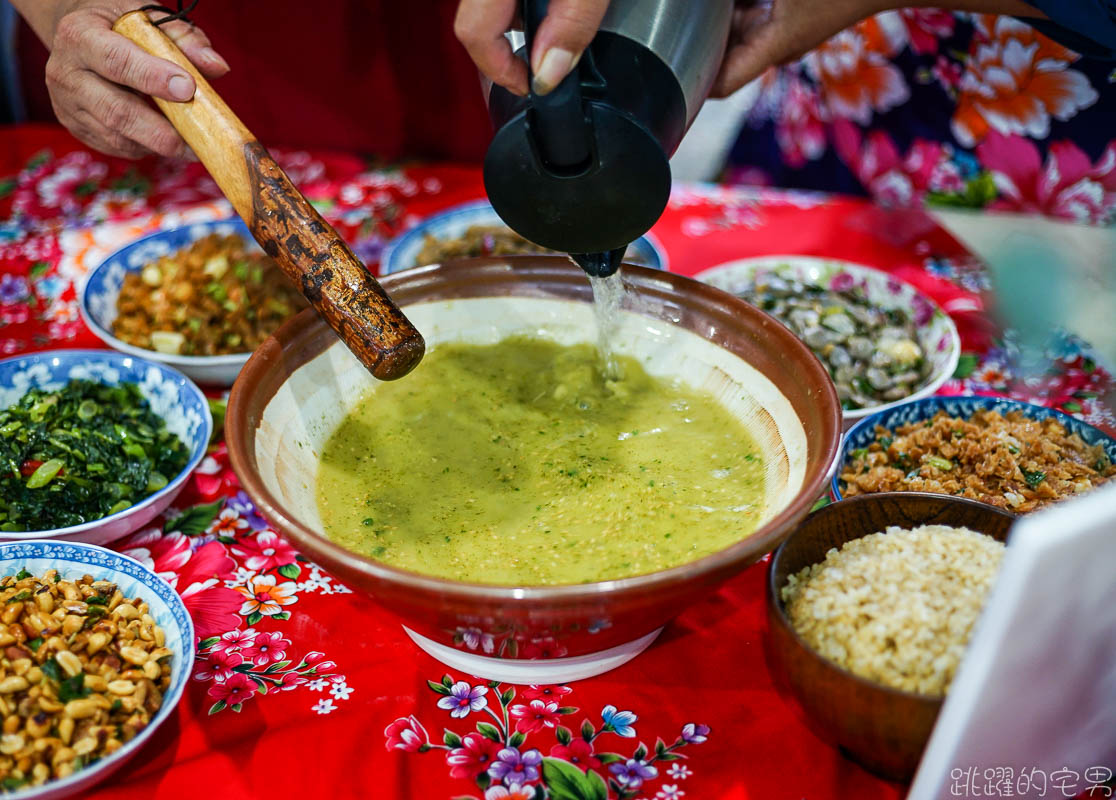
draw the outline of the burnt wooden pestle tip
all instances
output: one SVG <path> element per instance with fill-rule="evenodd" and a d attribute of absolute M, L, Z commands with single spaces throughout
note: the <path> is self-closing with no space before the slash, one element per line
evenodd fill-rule
<path fill-rule="evenodd" d="M 384 352 L 381 358 L 370 370 L 375 378 L 386 381 L 395 380 L 403 377 L 412 371 L 422 359 L 425 353 L 425 343 L 421 335 L 416 334 L 389 351 Z"/>

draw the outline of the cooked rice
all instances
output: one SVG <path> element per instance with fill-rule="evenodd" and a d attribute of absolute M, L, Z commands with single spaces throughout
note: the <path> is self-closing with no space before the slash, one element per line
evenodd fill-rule
<path fill-rule="evenodd" d="M 953 679 L 1002 558 L 1004 545 L 991 537 L 968 529 L 928 524 L 908 531 L 895 527 L 844 543 L 840 550 L 830 548 L 824 561 L 790 576 L 781 593 L 793 628 L 815 652 L 857 675 L 890 687 L 932 696 L 944 696 Z"/>
<path fill-rule="evenodd" d="M 854 451 L 841 476 L 844 496 L 891 491 L 918 491 L 963 496 L 1016 512 L 1026 512 L 1095 488 L 1116 476 L 1116 469 L 1100 444 L 1088 446 L 1077 433 L 1069 434 L 1057 419 L 1034 420 L 1015 410 L 1004 416 L 995 411 L 978 411 L 969 421 L 939 412 L 932 420 L 907 424 L 893 432 L 877 426 L 875 442 L 862 450 Z"/>

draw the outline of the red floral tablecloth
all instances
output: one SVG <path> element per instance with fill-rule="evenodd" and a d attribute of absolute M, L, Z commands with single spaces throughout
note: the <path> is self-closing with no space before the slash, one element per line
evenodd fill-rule
<path fill-rule="evenodd" d="M 387 612 L 307 560 L 275 533 L 238 486 L 223 445 L 218 443 L 164 519 L 116 545 L 171 580 L 185 599 L 202 641 L 191 684 L 174 717 L 128 767 L 93 794 L 98 798 L 414 797 L 537 800 L 548 783 L 550 798 L 608 797 L 857 800 L 900 797 L 904 788 L 875 779 L 816 737 L 766 666 L 763 645 L 763 564 L 753 567 L 680 615 L 646 653 L 611 674 L 565 686 L 511 688 L 449 673 L 414 647 Z M 1100 402 L 1112 383 L 1082 342 L 1064 335 L 1052 345 L 1047 373 L 1022 379 L 1010 371 L 1010 344 L 983 312 L 987 277 L 980 263 L 921 211 L 887 211 L 861 201 L 798 193 L 679 186 L 654 233 L 667 251 L 671 270 L 687 274 L 741 257 L 788 252 L 844 258 L 882 268 L 922 288 L 952 314 L 961 332 L 965 354 L 945 392 L 1007 394 L 1062 409 L 1108 429 L 1116 427 L 1112 412 Z M 151 161 L 130 163 L 90 153 L 57 128 L 0 128 L 0 354 L 100 345 L 79 320 L 74 291 L 87 269 L 124 242 L 159 226 L 229 214 L 229 207 L 200 165 Z M 280 151 L 279 160 L 297 183 L 370 265 L 390 238 L 428 213 L 484 195 L 478 169 L 451 165 L 375 169 L 353 156 Z M 484 652 L 484 637 L 463 630 L 464 645 Z M 561 655 L 539 641 L 539 654 Z"/>

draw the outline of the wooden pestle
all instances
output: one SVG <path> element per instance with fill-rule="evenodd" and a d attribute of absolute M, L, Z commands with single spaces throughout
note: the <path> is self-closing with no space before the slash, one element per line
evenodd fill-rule
<path fill-rule="evenodd" d="M 112 28 L 151 54 L 177 64 L 192 75 L 197 86 L 192 100 L 182 103 L 155 98 L 155 102 L 205 166 L 267 254 L 275 260 L 359 360 L 380 380 L 401 378 L 420 362 L 426 348 L 423 338 L 334 229 L 316 211 L 267 152 L 169 37 L 151 22 L 144 11 L 134 11 L 121 16 Z"/>

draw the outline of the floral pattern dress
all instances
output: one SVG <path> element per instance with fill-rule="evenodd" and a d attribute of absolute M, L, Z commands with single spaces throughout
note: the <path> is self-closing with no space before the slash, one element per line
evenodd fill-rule
<path fill-rule="evenodd" d="M 1059 218 L 1102 225 L 1116 222 L 1116 63 L 1084 57 L 1015 18 L 919 9 L 884 12 L 841 32 L 795 63 L 768 72 L 762 79 L 761 94 L 733 148 L 726 177 L 731 182 L 838 191 L 869 196 L 887 205 L 931 204 L 1039 213 Z"/>

